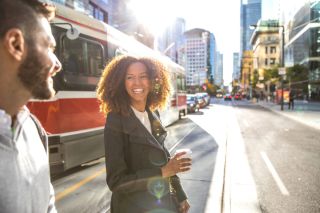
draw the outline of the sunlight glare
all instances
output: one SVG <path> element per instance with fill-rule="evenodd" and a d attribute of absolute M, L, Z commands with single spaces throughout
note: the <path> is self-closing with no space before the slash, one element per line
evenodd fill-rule
<path fill-rule="evenodd" d="M 175 1 L 165 0 L 132 0 L 128 3 L 128 7 L 133 11 L 139 22 L 146 26 L 154 35 L 160 35 L 165 29 L 167 27 L 172 23 L 176 17 L 176 8 L 174 5 Z"/>

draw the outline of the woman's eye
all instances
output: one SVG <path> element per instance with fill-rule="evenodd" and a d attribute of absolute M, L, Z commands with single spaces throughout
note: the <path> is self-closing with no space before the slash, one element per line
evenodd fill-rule
<path fill-rule="evenodd" d="M 126 79 L 128 80 L 132 80 L 134 78 L 130 76 L 127 76 Z"/>

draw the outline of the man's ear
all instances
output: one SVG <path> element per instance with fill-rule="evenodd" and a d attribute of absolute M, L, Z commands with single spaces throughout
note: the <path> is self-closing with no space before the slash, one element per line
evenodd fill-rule
<path fill-rule="evenodd" d="M 18 61 L 22 61 L 25 50 L 25 45 L 24 47 L 25 41 L 23 35 L 20 29 L 14 28 L 9 30 L 8 30 L 4 37 L 3 42 L 4 40 L 4 45 L 8 52 L 14 59 Z"/>

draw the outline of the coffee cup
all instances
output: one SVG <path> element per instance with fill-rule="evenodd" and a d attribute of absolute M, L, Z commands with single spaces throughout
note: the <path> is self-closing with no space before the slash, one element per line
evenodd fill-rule
<path fill-rule="evenodd" d="M 182 148 L 184 149 L 178 149 L 175 151 L 175 155 L 182 152 L 184 152 L 186 153 L 179 158 L 190 158 L 191 160 L 192 153 L 191 149 L 187 148 Z"/>

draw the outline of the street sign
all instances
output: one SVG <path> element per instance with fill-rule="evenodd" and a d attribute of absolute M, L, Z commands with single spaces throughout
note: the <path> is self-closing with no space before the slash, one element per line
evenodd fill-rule
<path fill-rule="evenodd" d="M 279 69 L 278 67 L 278 74 L 281 75 L 285 75 L 286 73 L 286 69 L 284 67 L 280 67 Z"/>

